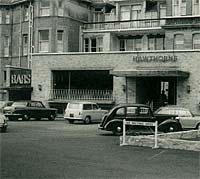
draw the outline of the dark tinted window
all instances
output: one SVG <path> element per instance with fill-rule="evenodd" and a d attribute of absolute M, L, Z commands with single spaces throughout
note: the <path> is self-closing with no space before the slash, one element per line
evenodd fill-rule
<path fill-rule="evenodd" d="M 94 104 L 93 105 L 93 110 L 95 110 L 99 109 L 98 105 Z"/>
<path fill-rule="evenodd" d="M 83 106 L 83 110 L 92 110 L 92 105 L 90 104 L 84 104 Z"/>

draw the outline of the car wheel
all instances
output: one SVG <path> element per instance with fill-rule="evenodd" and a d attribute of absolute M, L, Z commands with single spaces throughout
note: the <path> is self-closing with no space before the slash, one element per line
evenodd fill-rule
<path fill-rule="evenodd" d="M 113 131 L 112 129 L 113 134 L 118 136 L 123 134 L 123 128 L 122 124 L 118 123 L 119 124 L 115 124 L 113 127 Z"/>
<path fill-rule="evenodd" d="M 47 118 L 51 121 L 55 120 L 55 116 L 52 114 Z"/>
<path fill-rule="evenodd" d="M 200 130 L 200 123 L 198 123 L 196 129 L 199 130 Z"/>
<path fill-rule="evenodd" d="M 90 124 L 91 122 L 91 118 L 88 116 L 86 116 L 84 120 L 84 124 Z"/>
<path fill-rule="evenodd" d="M 68 119 L 68 122 L 71 124 L 75 123 L 74 122 L 74 120 Z"/>
<path fill-rule="evenodd" d="M 174 132 L 178 131 L 178 126 L 175 124 L 171 124 L 167 126 L 166 131 L 167 132 Z"/>
<path fill-rule="evenodd" d="M 27 121 L 31 118 L 26 114 L 25 114 L 22 119 L 26 121 Z"/>
<path fill-rule="evenodd" d="M 7 127 L 2 127 L 1 130 L 1 132 L 6 132 L 7 131 Z"/>

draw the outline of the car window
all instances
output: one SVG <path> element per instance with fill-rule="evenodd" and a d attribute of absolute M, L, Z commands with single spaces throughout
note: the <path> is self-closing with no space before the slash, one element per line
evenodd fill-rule
<path fill-rule="evenodd" d="M 84 104 L 83 106 L 83 110 L 92 110 L 92 105 L 90 104 Z"/>
<path fill-rule="evenodd" d="M 192 117 L 192 113 L 191 115 L 190 111 L 184 110 L 179 110 L 178 113 L 179 111 L 178 116 L 185 117 Z"/>
<path fill-rule="evenodd" d="M 93 104 L 93 110 L 95 110 L 99 109 L 99 106 L 95 104 Z"/>
<path fill-rule="evenodd" d="M 81 109 L 82 107 L 82 105 L 78 103 L 69 103 L 67 107 L 69 109 Z"/>
<path fill-rule="evenodd" d="M 122 108 L 117 109 L 116 113 L 115 111 L 116 116 L 124 116 L 125 114 L 125 108 L 122 107 Z"/>
<path fill-rule="evenodd" d="M 26 107 L 27 106 L 27 102 L 14 102 L 12 105 L 12 106 L 17 107 Z"/>
<path fill-rule="evenodd" d="M 127 107 L 127 116 L 134 116 L 138 115 L 138 108 L 136 107 Z"/>
<path fill-rule="evenodd" d="M 139 116 L 149 116 L 150 115 L 150 111 L 148 107 L 140 107 L 139 112 Z"/>
<path fill-rule="evenodd" d="M 40 102 L 36 102 L 35 105 L 37 108 L 44 108 L 43 104 Z"/>

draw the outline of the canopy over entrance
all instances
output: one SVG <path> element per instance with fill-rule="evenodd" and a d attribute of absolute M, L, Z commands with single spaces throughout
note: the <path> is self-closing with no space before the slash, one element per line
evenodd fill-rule
<path fill-rule="evenodd" d="M 119 70 L 115 69 L 110 71 L 110 75 L 111 74 L 115 76 L 124 77 L 175 77 L 188 78 L 189 76 L 189 72 L 182 71 L 175 68 L 162 68 L 164 69 L 158 68 L 139 68 L 135 69 L 125 69 Z"/>

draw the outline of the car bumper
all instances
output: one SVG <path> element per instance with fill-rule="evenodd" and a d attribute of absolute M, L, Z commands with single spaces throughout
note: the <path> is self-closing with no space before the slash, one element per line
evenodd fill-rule
<path fill-rule="evenodd" d="M 65 120 L 76 120 L 83 121 L 83 119 L 81 118 L 76 118 L 68 117 L 64 117 Z"/>
<path fill-rule="evenodd" d="M 7 127 L 8 126 L 7 121 L 6 123 L 2 123 L 0 124 L 0 128 L 5 127 Z"/>

